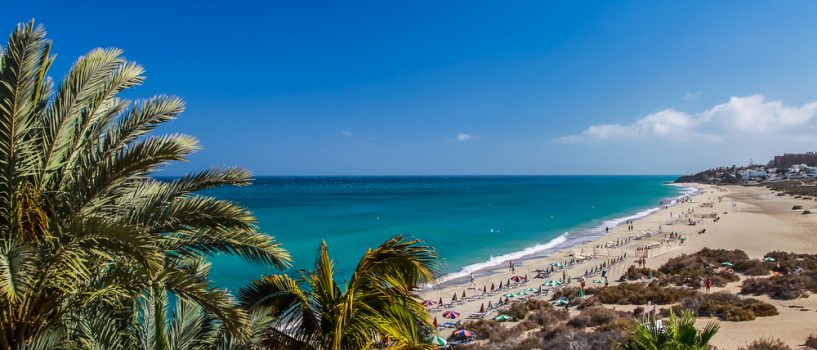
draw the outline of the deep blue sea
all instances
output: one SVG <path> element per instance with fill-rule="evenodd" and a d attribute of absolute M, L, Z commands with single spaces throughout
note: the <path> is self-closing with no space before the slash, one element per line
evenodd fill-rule
<path fill-rule="evenodd" d="M 422 239 L 434 246 L 442 257 L 445 273 L 457 273 L 487 266 L 509 257 L 518 258 L 522 253 L 543 255 L 554 249 L 586 239 L 617 219 L 645 211 L 682 194 L 684 188 L 667 185 L 675 176 L 462 176 L 406 177 L 258 177 L 252 186 L 223 188 L 207 191 L 210 195 L 239 202 L 254 212 L 258 219 L 262 232 L 275 236 L 294 257 L 294 269 L 311 268 L 320 240 L 328 243 L 340 282 L 348 277 L 359 258 L 366 250 L 399 233 Z M 277 272 L 248 264 L 231 257 L 214 258 L 212 277 L 217 285 L 235 290 L 260 274 Z"/>

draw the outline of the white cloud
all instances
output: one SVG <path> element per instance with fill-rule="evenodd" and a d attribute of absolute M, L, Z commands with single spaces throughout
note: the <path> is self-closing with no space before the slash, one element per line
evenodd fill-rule
<path fill-rule="evenodd" d="M 698 99 L 702 94 L 702 92 L 698 91 L 696 92 L 687 92 L 683 98 L 684 101 L 694 101 Z"/>
<path fill-rule="evenodd" d="M 750 137 L 761 137 L 766 138 L 771 136 L 788 137 L 811 137 L 817 129 L 817 102 L 811 102 L 799 107 L 793 106 L 786 106 L 779 100 L 768 101 L 761 94 L 743 97 L 731 97 L 728 102 L 720 104 L 700 113 L 693 114 L 672 109 L 667 109 L 650 114 L 629 124 L 612 124 L 594 125 L 577 134 L 558 137 L 552 141 L 566 143 L 592 143 L 610 141 L 641 141 L 653 139 L 678 142 L 691 141 L 717 142 Z"/>
<path fill-rule="evenodd" d="M 460 142 L 463 142 L 471 140 L 474 137 L 470 134 L 466 133 L 460 133 L 456 136 L 456 140 Z"/>
<path fill-rule="evenodd" d="M 350 137 L 353 136 L 352 132 L 348 130 L 341 130 L 339 133 L 339 135 L 346 137 Z"/>

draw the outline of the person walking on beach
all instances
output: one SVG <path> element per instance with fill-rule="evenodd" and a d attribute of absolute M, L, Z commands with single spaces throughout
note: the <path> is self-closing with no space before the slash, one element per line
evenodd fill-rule
<path fill-rule="evenodd" d="M 470 273 L 470 283 L 471 285 L 475 285 L 475 281 L 474 274 L 472 273 Z"/>
<path fill-rule="evenodd" d="M 712 284 L 712 283 L 711 279 L 707 278 L 705 282 L 706 293 L 709 294 Z"/>

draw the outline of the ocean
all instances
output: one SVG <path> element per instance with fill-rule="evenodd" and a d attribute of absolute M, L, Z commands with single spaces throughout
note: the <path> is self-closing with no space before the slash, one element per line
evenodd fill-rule
<path fill-rule="evenodd" d="M 676 176 L 394 176 L 387 177 L 258 177 L 252 186 L 209 189 L 206 194 L 235 201 L 252 210 L 258 219 L 261 231 L 276 237 L 294 257 L 293 271 L 312 267 L 320 240 L 326 240 L 335 263 L 337 279 L 342 282 L 349 277 L 359 258 L 366 250 L 399 233 L 424 240 L 436 248 L 441 258 L 446 279 L 464 276 L 473 271 L 527 255 L 541 256 L 603 233 L 605 226 L 612 226 L 627 219 L 645 215 L 652 209 L 683 195 L 686 188 L 668 185 Z M 236 257 L 214 257 L 211 277 L 216 285 L 235 290 L 260 275 L 281 272 L 245 263 Z"/>

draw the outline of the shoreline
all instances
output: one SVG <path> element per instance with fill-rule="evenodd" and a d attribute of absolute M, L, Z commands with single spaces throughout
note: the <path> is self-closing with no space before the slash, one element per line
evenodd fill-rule
<path fill-rule="evenodd" d="M 782 196 L 764 187 L 684 184 L 699 190 L 690 200 L 633 221 L 635 229 L 631 231 L 624 225 L 611 229 L 609 233 L 575 248 L 562 249 L 544 257 L 533 257 L 516 269 L 516 275 L 524 275 L 538 269 L 549 268 L 551 262 L 570 260 L 573 254 L 580 254 L 589 260 L 557 270 L 556 279 L 562 277 L 562 272 L 571 277 L 577 277 L 603 263 L 626 256 L 621 262 L 608 267 L 608 281 L 611 286 L 619 285 L 618 280 L 637 259 L 646 254 L 646 267 L 656 269 L 672 258 L 697 252 L 706 247 L 712 249 L 742 250 L 752 259 L 761 259 L 772 251 L 813 254 L 817 249 L 817 214 L 803 215 L 803 210 L 817 211 L 817 203 L 811 198 L 805 199 L 794 196 Z M 722 349 L 738 349 L 757 339 L 764 338 L 780 339 L 793 348 L 800 348 L 806 338 L 817 330 L 817 294 L 791 300 L 773 299 L 766 295 L 740 295 L 741 283 L 750 276 L 739 275 L 740 281 L 727 284 L 725 288 L 714 288 L 715 292 L 724 291 L 745 298 L 755 298 L 775 306 L 779 314 L 741 322 L 719 321 L 721 328 L 710 344 Z M 548 280 L 532 276 L 526 283 L 506 288 L 486 296 L 481 296 L 483 288 L 509 280 L 513 275 L 506 266 L 491 269 L 484 275 L 477 277 L 473 285 L 467 280 L 421 291 L 419 297 L 436 301 L 440 298 L 447 304 L 456 292 L 458 299 L 464 291 L 469 297 L 467 301 L 429 311 L 432 318 L 437 318 L 440 325 L 449 320 L 442 318 L 442 311 L 453 310 L 461 313 L 461 317 L 453 321 L 470 322 L 469 316 L 492 302 L 495 306 L 503 294 L 535 289 Z M 602 307 L 629 312 L 640 306 L 647 309 L 648 305 L 620 305 L 606 304 Z M 679 240 L 667 241 L 664 234 L 674 232 L 687 238 L 682 244 Z M 541 295 L 529 292 L 527 298 L 551 301 L 551 293 Z M 718 318 L 698 317 L 695 324 L 699 327 Z M 497 315 L 496 311 L 487 309 L 488 313 L 474 319 L 491 319 Z M 624 238 L 624 243 L 608 250 L 602 246 Z M 440 336 L 449 336 L 452 328 L 444 328 L 437 331 Z M 578 315 L 581 311 L 570 306 L 569 311 L 572 316 Z M 561 286 L 577 286 L 578 282 L 574 280 Z M 599 279 L 598 274 L 591 274 L 586 280 Z M 505 322 L 503 327 L 511 327 L 518 322 Z M 696 220 L 696 225 L 688 225 L 687 218 Z M 658 234 L 658 228 L 663 226 L 663 234 Z M 710 217 L 717 212 L 717 220 Z M 802 210 L 792 210 L 798 205 Z"/>
<path fill-rule="evenodd" d="M 611 231 L 628 221 L 638 221 L 662 210 L 662 205 L 638 211 L 630 215 L 615 217 L 607 220 L 601 219 L 601 224 L 587 228 L 579 228 L 573 231 L 567 231 L 544 243 L 539 243 L 520 250 L 500 255 L 496 257 L 492 256 L 487 260 L 463 266 L 459 271 L 446 274 L 436 279 L 434 284 L 425 286 L 423 291 L 448 287 L 470 281 L 470 274 L 474 274 L 475 278 L 488 277 L 499 268 L 503 269 L 510 260 L 523 265 L 528 261 L 546 258 L 559 252 L 598 240 L 609 234 L 604 232 L 606 226 Z M 677 196 L 668 198 L 667 206 L 672 207 L 676 205 L 680 199 L 690 197 L 703 192 L 693 184 L 664 183 L 665 186 L 680 187 L 682 192 Z"/>

